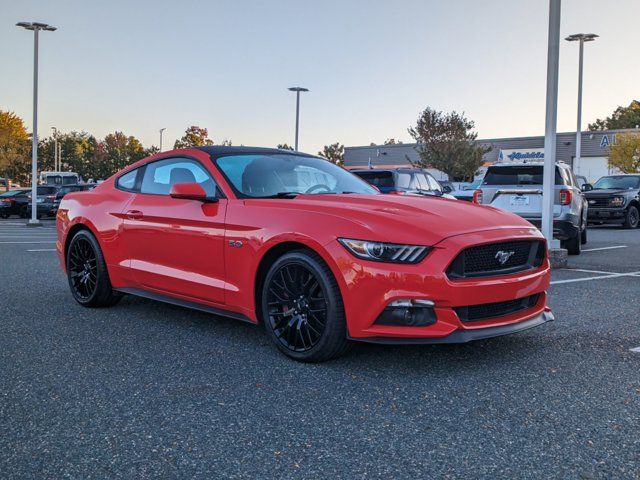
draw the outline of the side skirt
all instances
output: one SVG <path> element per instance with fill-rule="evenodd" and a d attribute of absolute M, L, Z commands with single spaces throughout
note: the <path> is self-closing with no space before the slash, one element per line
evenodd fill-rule
<path fill-rule="evenodd" d="M 121 288 L 113 290 L 123 293 L 145 298 L 170 304 L 215 315 L 242 321 L 255 325 L 255 323 L 245 315 L 210 306 L 157 293 L 135 288 Z"/>

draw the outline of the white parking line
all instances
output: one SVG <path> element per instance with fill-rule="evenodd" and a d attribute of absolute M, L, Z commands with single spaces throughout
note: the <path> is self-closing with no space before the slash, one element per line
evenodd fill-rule
<path fill-rule="evenodd" d="M 49 240 L 45 241 L 0 241 L 0 244 L 30 244 L 45 243 L 49 244 L 50 243 L 56 243 L 56 241 L 52 240 Z"/>
<path fill-rule="evenodd" d="M 640 271 L 638 272 L 619 273 L 609 272 L 597 272 L 600 273 L 606 273 L 606 275 L 595 276 L 583 278 L 562 280 L 552 281 L 551 285 L 563 284 L 580 282 L 598 280 L 614 278 L 623 277 L 633 277 L 640 278 Z"/>
<path fill-rule="evenodd" d="M 616 246 L 613 246 L 596 248 L 588 249 L 582 249 L 582 252 L 590 252 L 597 251 L 610 250 L 614 249 L 627 248 L 627 245 L 620 245 Z"/>
<path fill-rule="evenodd" d="M 637 348 L 631 348 L 630 351 L 634 353 L 640 353 L 640 347 L 635 347 Z"/>
<path fill-rule="evenodd" d="M 29 249 L 26 251 L 31 252 L 54 252 L 57 250 L 55 249 Z"/>

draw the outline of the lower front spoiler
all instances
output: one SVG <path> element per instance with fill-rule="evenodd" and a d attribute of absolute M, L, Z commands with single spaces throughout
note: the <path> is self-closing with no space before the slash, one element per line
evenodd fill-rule
<path fill-rule="evenodd" d="M 556 319 L 551 311 L 544 311 L 536 316 L 527 320 L 513 324 L 469 330 L 457 330 L 445 337 L 437 338 L 406 338 L 380 337 L 350 338 L 350 340 L 361 342 L 380 344 L 399 345 L 445 344 L 467 343 L 472 341 L 479 340 L 507 335 L 530 329 Z"/>

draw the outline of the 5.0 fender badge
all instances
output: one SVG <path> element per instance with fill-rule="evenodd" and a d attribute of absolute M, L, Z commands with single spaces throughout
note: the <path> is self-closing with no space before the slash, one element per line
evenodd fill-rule
<path fill-rule="evenodd" d="M 243 242 L 240 240 L 230 240 L 229 242 L 229 246 L 232 247 L 239 248 L 243 246 Z"/>

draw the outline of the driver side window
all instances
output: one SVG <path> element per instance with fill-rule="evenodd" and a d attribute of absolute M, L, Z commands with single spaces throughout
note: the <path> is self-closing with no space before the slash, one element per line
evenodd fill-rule
<path fill-rule="evenodd" d="M 212 197 L 216 196 L 216 184 L 209 174 L 199 162 L 189 158 L 170 158 L 147 164 L 142 181 L 140 192 L 144 194 L 169 195 L 172 186 L 178 183 L 198 183 L 205 191 L 208 196 Z"/>

